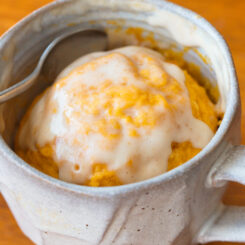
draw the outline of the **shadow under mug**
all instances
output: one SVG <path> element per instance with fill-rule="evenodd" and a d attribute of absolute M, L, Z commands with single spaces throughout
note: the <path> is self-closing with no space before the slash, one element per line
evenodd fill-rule
<path fill-rule="evenodd" d="M 245 184 L 245 150 L 243 146 L 237 146 L 240 142 L 240 103 L 239 90 L 234 67 L 228 47 L 219 33 L 205 20 L 193 12 L 163 0 L 100 0 L 96 1 L 84 0 L 64 0 L 52 3 L 31 14 L 8 31 L 0 40 L 0 88 L 3 89 L 25 77 L 34 67 L 40 54 L 50 41 L 68 29 L 80 27 L 97 27 L 109 30 L 117 27 L 113 23 L 123 23 L 124 27 L 135 26 L 154 32 L 155 37 L 167 45 L 191 46 L 196 48 L 207 56 L 210 62 L 209 67 L 202 64 L 202 72 L 217 82 L 221 95 L 221 103 L 225 111 L 224 117 L 220 126 L 210 143 L 196 156 L 183 165 L 173 170 L 148 180 L 123 186 L 98 188 L 74 185 L 52 178 L 34 169 L 17 156 L 12 150 L 15 131 L 26 107 L 35 96 L 48 85 L 44 76 L 40 76 L 39 80 L 35 86 L 25 93 L 0 107 L 0 128 L 2 137 L 0 139 L 0 185 L 1 191 L 23 232 L 36 244 L 54 244 L 105 245 L 111 244 L 124 245 L 175 244 L 184 245 L 217 241 L 245 242 L 245 208 L 225 206 L 221 204 L 221 198 L 225 190 L 227 181 L 233 181 Z M 190 54 L 187 58 L 198 63 L 198 59 Z M 120 38 L 127 40 L 127 35 Z"/>

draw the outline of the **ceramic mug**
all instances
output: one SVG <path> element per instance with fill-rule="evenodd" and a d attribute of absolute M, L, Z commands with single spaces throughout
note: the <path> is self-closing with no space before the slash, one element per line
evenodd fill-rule
<path fill-rule="evenodd" d="M 193 12 L 163 0 L 64 0 L 54 2 L 31 14 L 3 35 L 0 41 L 0 88 L 3 89 L 16 82 L 28 74 L 34 67 L 37 59 L 45 46 L 60 33 L 77 26 L 93 26 L 111 29 L 110 20 L 123 22 L 125 26 L 139 26 L 154 32 L 159 41 L 164 37 L 169 43 L 174 42 L 182 46 L 194 46 L 201 52 L 208 56 L 210 67 L 202 65 L 202 72 L 217 81 L 221 95 L 220 105 L 225 109 L 224 117 L 218 130 L 208 145 L 195 157 L 179 167 L 161 175 L 141 182 L 115 187 L 96 188 L 71 184 L 52 178 L 34 169 L 16 155 L 12 149 L 16 128 L 26 106 L 47 85 L 44 77 L 40 76 L 38 84 L 24 94 L 0 107 L 0 128 L 2 137 L 0 139 L 0 187 L 3 195 L 23 232 L 36 244 L 64 245 L 68 244 L 91 245 L 107 245 L 111 244 L 124 245 L 193 244 L 214 241 L 226 241 L 245 242 L 245 208 L 225 206 L 221 204 L 221 198 L 225 190 L 227 181 L 233 181 L 245 184 L 245 150 L 243 146 L 237 146 L 240 142 L 240 105 L 239 90 L 234 67 L 229 50 L 220 34 L 205 20 Z M 189 54 L 190 61 L 195 56 Z"/>

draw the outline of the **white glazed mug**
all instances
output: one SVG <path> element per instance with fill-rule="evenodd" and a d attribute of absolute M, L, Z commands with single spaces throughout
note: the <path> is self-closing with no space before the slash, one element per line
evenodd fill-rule
<path fill-rule="evenodd" d="M 218 32 L 205 20 L 195 13 L 163 0 L 62 0 L 53 3 L 35 12 L 16 25 L 0 39 L 0 88 L 5 88 L 22 78 L 32 70 L 43 48 L 55 37 L 69 28 L 74 28 L 78 25 L 85 26 L 109 27 L 107 20 L 119 20 L 128 26 L 140 26 L 175 41 L 184 46 L 194 46 L 207 55 L 213 68 L 208 71 L 218 83 L 225 112 L 221 125 L 208 145 L 196 156 L 180 167 L 151 179 L 137 183 L 115 187 L 96 188 L 69 184 L 45 175 L 34 169 L 15 154 L 12 149 L 15 130 L 26 106 L 46 84 L 44 77 L 40 77 L 38 84 L 21 96 L 1 106 L 0 111 L 0 127 L 2 134 L 0 141 L 0 184 L 1 191 L 23 232 L 36 244 L 65 245 L 110 245 L 143 245 L 174 244 L 178 245 L 204 243 L 211 241 L 226 241 L 245 242 L 245 207 L 229 207 L 221 204 L 221 198 L 225 190 L 227 181 L 233 181 L 245 184 L 245 150 L 243 146 L 236 146 L 240 141 L 240 106 L 239 89 L 231 56 L 226 44 Z"/>

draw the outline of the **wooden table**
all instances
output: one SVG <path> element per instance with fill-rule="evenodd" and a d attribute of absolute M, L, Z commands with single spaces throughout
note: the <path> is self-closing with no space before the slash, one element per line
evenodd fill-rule
<path fill-rule="evenodd" d="M 174 2 L 193 10 L 203 16 L 215 26 L 223 35 L 227 41 L 231 49 L 234 59 L 240 85 L 242 102 L 242 105 L 245 106 L 245 27 L 245 19 L 244 15 L 245 7 L 245 0 L 175 0 L 171 0 Z M 52 1 L 48 0 L 0 0 L 0 35 L 22 18 L 36 9 Z M 1 196 L 0 198 L 0 245 L 27 245 L 32 244 L 21 232 L 16 223 L 5 202 Z M 237 184 L 231 183 L 224 197 L 224 201 L 226 204 L 239 205 L 245 205 L 245 187 Z M 242 120 L 242 143 L 245 144 L 245 120 Z M 242 113 L 242 119 L 245 115 L 245 109 Z M 225 244 L 223 243 L 213 243 L 212 245 Z M 228 245 L 232 245 L 232 243 L 225 243 Z"/>

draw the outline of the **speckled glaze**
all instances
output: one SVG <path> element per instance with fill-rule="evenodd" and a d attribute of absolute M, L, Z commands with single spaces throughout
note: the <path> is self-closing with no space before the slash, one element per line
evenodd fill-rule
<path fill-rule="evenodd" d="M 113 20 L 123 19 L 127 25 L 140 25 L 164 36 L 171 36 L 171 31 L 164 21 L 157 21 L 153 14 L 160 10 L 157 15 L 169 14 L 179 19 L 187 31 L 195 32 L 197 43 L 192 45 L 199 45 L 209 57 L 220 89 L 225 108 L 224 118 L 216 134 L 207 146 L 195 157 L 183 165 L 162 175 L 142 182 L 116 187 L 96 188 L 69 184 L 45 175 L 34 169 L 17 156 L 12 150 L 15 131 L 24 109 L 37 94 L 48 85 L 46 78 L 41 76 L 36 86 L 24 94 L 0 107 L 0 128 L 2 136 L 0 140 L 0 185 L 1 191 L 23 232 L 36 244 L 56 245 L 107 245 L 111 244 L 122 245 L 163 245 L 171 244 L 185 245 L 215 241 L 245 241 L 245 225 L 244 208 L 224 207 L 220 200 L 225 190 L 226 182 L 231 180 L 245 184 L 244 177 L 245 150 L 240 146 L 234 146 L 240 143 L 240 105 L 239 90 L 231 55 L 222 37 L 209 23 L 195 13 L 163 0 L 100 0 L 96 1 L 84 0 L 67 0 L 55 2 L 35 12 L 17 24 L 0 39 L 0 89 L 5 88 L 21 79 L 32 70 L 37 59 L 45 46 L 55 37 L 69 28 L 76 28 L 76 26 L 96 26 L 104 28 L 111 28 L 106 20 Z M 171 37 L 181 43 L 176 35 Z"/>

